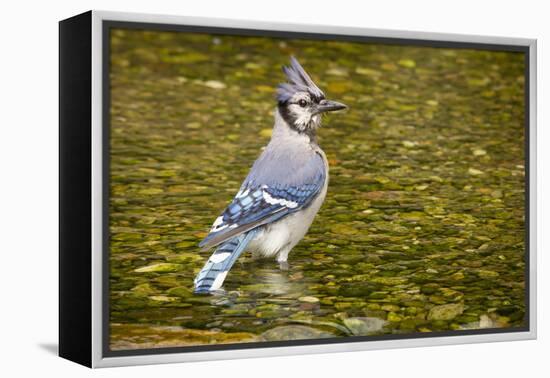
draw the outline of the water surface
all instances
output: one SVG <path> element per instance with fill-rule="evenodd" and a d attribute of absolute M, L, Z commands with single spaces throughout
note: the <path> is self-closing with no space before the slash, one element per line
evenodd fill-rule
<path fill-rule="evenodd" d="M 113 350 L 254 341 L 512 327 L 524 326 L 525 305 L 524 220 L 524 65 L 523 54 L 485 51 L 348 43 L 121 30 L 112 31 L 111 85 L 110 288 L 110 345 Z M 225 280 L 225 294 L 214 296 L 192 295 L 193 279 L 210 255 L 197 247 L 212 223 L 236 193 L 249 168 L 269 139 L 274 107 L 274 87 L 284 79 L 280 68 L 294 53 L 328 97 L 349 104 L 349 111 L 326 117 L 318 138 L 330 161 L 330 181 L 326 201 L 304 240 L 291 252 L 288 271 L 281 271 L 274 260 L 256 261 L 243 254 Z"/>

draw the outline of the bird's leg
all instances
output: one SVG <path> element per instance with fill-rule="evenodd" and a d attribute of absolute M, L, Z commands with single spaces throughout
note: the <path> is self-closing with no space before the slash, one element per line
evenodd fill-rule
<path fill-rule="evenodd" d="M 287 247 L 280 251 L 277 255 L 277 261 L 279 265 L 280 270 L 286 271 L 289 269 L 289 265 L 287 261 L 289 252 L 292 249 Z"/>

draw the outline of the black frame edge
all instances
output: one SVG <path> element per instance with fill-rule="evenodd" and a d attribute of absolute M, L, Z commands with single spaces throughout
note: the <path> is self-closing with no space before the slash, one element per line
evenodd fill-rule
<path fill-rule="evenodd" d="M 92 12 L 89 11 L 59 22 L 59 356 L 88 367 L 92 367 L 92 340 L 91 233 L 91 149 L 92 61 Z"/>

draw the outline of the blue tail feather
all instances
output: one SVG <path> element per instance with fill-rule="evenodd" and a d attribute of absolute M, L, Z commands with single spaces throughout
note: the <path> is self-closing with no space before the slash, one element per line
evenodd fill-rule
<path fill-rule="evenodd" d="M 220 289 L 227 274 L 236 260 L 242 253 L 248 244 L 256 234 L 256 230 L 252 230 L 230 239 L 219 246 L 210 257 L 202 269 L 196 277 L 194 281 L 195 286 L 194 293 L 208 293 Z"/>

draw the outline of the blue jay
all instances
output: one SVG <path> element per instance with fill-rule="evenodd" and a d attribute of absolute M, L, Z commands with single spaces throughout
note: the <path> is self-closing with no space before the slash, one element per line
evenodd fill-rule
<path fill-rule="evenodd" d="M 235 197 L 222 214 L 215 220 L 209 234 L 199 245 L 205 249 L 217 247 L 195 279 L 195 293 L 207 293 L 219 290 L 236 259 L 246 250 L 258 257 L 275 257 L 282 268 L 286 265 L 289 252 L 305 235 L 325 198 L 328 182 L 328 163 L 325 155 L 317 143 L 316 132 L 321 124 L 321 116 L 325 112 L 347 108 L 344 104 L 328 100 L 295 58 L 291 56 L 291 65 L 282 67 L 288 82 L 280 84 L 277 89 L 277 107 L 275 111 L 275 120 L 271 140 L 254 164 Z"/>

